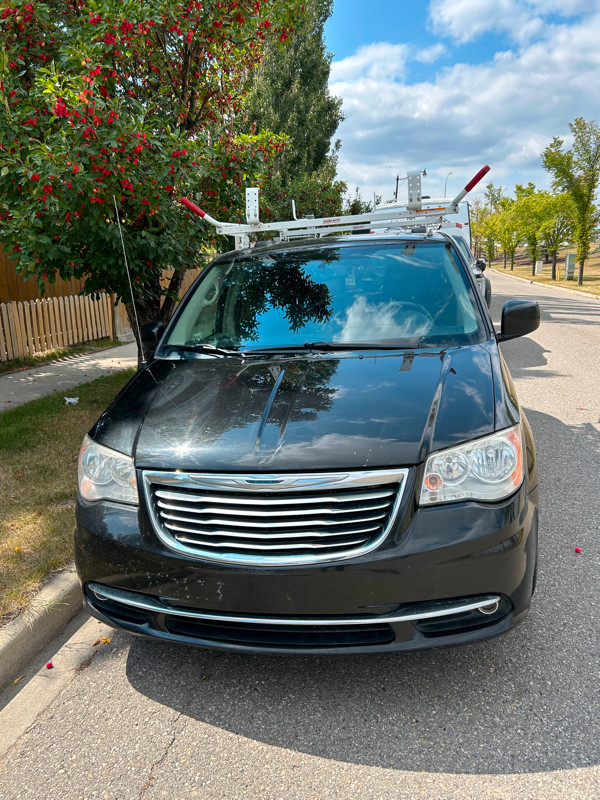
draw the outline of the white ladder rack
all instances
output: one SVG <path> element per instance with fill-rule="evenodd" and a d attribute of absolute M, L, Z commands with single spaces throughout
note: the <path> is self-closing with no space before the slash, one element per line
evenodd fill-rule
<path fill-rule="evenodd" d="M 215 219 L 186 197 L 182 197 L 180 202 L 190 210 L 215 227 L 217 233 L 234 237 L 236 249 L 247 249 L 250 245 L 250 235 L 262 232 L 271 232 L 279 234 L 279 241 L 287 241 L 294 238 L 316 238 L 343 232 L 369 232 L 381 229 L 409 231 L 417 227 L 424 227 L 428 232 L 441 228 L 446 216 L 459 213 L 458 204 L 491 169 L 486 164 L 448 204 L 432 207 L 423 206 L 421 191 L 421 171 L 408 172 L 408 200 L 405 206 L 397 206 L 392 210 L 314 219 L 310 217 L 279 222 L 267 223 L 259 222 L 259 188 L 246 188 L 246 224 L 223 222 Z"/>

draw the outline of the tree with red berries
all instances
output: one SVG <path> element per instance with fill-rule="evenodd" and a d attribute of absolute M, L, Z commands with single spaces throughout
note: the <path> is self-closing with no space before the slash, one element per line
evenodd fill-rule
<path fill-rule="evenodd" d="M 264 132 L 257 135 L 240 135 L 235 127 L 248 77 L 260 62 L 265 43 L 274 38 L 283 47 L 306 12 L 298 0 L 183 0 L 159 0 L 151 4 L 138 0 L 47 0 L 43 2 L 0 1 L 0 238 L 20 272 L 42 283 L 56 277 L 84 279 L 84 293 L 110 292 L 125 303 L 132 322 L 134 309 L 124 264 L 120 225 L 130 270 L 139 322 L 169 319 L 185 269 L 204 265 L 204 252 L 214 246 L 214 231 L 190 218 L 178 201 L 182 195 L 195 196 L 212 215 L 229 220 L 241 219 L 244 187 L 264 183 L 273 160 L 285 145 L 285 137 Z M 170 281 L 160 280 L 167 269 L 174 270 Z"/>

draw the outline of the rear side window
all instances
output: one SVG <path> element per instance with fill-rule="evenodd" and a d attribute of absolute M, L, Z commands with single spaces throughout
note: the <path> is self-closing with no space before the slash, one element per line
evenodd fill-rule
<path fill-rule="evenodd" d="M 389 345 L 426 347 L 468 344 L 483 340 L 482 324 L 470 284 L 450 244 L 430 241 L 402 241 L 361 246 L 296 249 L 217 262 L 208 271 L 182 309 L 166 343 L 171 345 L 208 344 L 231 348 L 294 346 L 309 342 L 379 343 Z"/>

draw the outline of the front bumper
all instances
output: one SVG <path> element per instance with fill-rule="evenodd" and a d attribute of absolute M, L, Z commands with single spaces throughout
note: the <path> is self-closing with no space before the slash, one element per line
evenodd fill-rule
<path fill-rule="evenodd" d="M 252 568 L 204 562 L 169 551 L 151 531 L 144 511 L 115 504 L 79 502 L 76 538 L 76 563 L 89 611 L 103 621 L 137 634 L 220 649 L 290 653 L 346 653 L 406 650 L 468 642 L 506 632 L 525 617 L 531 600 L 537 552 L 537 490 L 526 491 L 526 482 L 516 494 L 499 504 L 464 503 L 413 510 L 404 508 L 386 540 L 378 549 L 359 558 L 310 566 Z"/>

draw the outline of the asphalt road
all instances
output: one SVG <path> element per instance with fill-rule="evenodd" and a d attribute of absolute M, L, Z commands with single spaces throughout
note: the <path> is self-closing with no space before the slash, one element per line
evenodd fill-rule
<path fill-rule="evenodd" d="M 499 319 L 501 304 L 511 297 L 535 297 L 542 305 L 542 326 L 534 335 L 502 345 L 536 438 L 540 473 L 541 507 L 539 582 L 531 613 L 523 625 L 504 637 L 465 647 L 403 655 L 327 658 L 248 656 L 215 653 L 138 639 L 119 632 L 75 668 L 64 669 L 64 685 L 43 703 L 48 677 L 40 673 L 0 715 L 0 727 L 16 703 L 37 702 L 35 720 L 0 762 L 0 798 L 104 798 L 111 800 L 170 798 L 290 800 L 302 799 L 457 798 L 464 800 L 543 798 L 600 798 L 600 709 L 598 657 L 600 468 L 600 302 L 568 293 L 538 287 L 501 275 L 493 275 L 495 320 Z M 98 630 L 94 621 L 74 636 L 93 638 Z M 54 658 L 56 672 L 61 670 L 62 650 Z"/>

